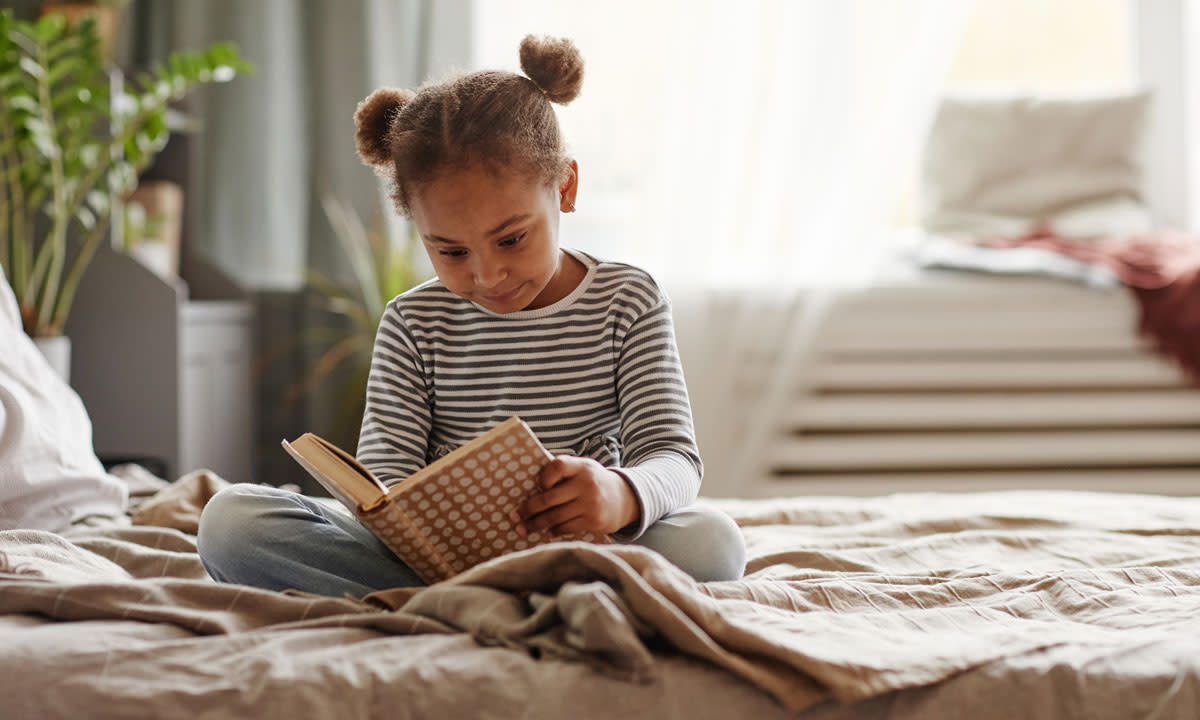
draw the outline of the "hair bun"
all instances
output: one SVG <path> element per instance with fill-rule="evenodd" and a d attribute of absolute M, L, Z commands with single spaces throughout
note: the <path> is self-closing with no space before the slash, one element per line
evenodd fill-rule
<path fill-rule="evenodd" d="M 534 81 L 551 101 L 561 104 L 568 103 L 577 97 L 581 88 L 583 76 L 583 57 L 570 39 L 528 35 L 521 42 L 519 53 L 521 68 L 530 79 Z"/>
<path fill-rule="evenodd" d="M 356 127 L 356 140 L 357 150 L 361 158 L 370 165 L 380 166 L 391 162 L 391 154 L 388 141 L 388 136 L 392 123 L 403 107 L 415 97 L 415 93 L 410 90 L 384 87 L 376 90 L 358 104 L 354 116 Z"/>

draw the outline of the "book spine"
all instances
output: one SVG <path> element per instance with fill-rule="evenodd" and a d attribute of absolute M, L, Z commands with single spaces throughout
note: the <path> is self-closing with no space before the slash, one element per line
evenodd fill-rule
<path fill-rule="evenodd" d="M 426 582 L 432 584 L 456 575 L 454 568 L 427 538 L 412 522 L 402 508 L 389 500 L 381 504 L 376 503 L 370 511 L 360 510 L 359 516 L 368 527 L 375 529 L 370 516 L 394 511 L 395 515 L 404 525 L 406 531 L 391 538 L 375 533 L 392 551 Z M 408 560 L 406 556 L 414 553 L 432 568 L 430 572 L 419 566 L 423 563 Z M 416 543 L 415 549 L 411 543 Z"/>

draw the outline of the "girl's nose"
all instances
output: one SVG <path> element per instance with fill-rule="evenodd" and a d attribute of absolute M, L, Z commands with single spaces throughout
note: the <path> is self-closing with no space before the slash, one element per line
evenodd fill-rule
<path fill-rule="evenodd" d="M 507 271 L 501 263 L 489 259 L 485 259 L 478 262 L 473 271 L 474 282 L 478 286 L 487 289 L 494 288 L 501 284 L 507 276 Z"/>

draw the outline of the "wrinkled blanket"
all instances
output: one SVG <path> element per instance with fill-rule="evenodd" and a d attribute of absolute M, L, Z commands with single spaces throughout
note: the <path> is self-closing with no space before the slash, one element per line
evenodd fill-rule
<path fill-rule="evenodd" d="M 194 537 L 178 528 L 131 525 L 80 528 L 63 536 L 35 530 L 0 532 L 0 613 L 69 622 L 136 621 L 174 627 L 178 638 L 254 634 L 353 628 L 388 635 L 469 633 L 478 643 L 585 664 L 603 675 L 641 684 L 655 680 L 663 655 L 683 654 L 737 675 L 795 711 L 829 700 L 852 702 L 941 681 L 971 668 L 1067 644 L 1113 658 L 1161 639 L 1200 645 L 1200 499 L 1065 492 L 1013 492 L 960 495 L 916 494 L 867 499 L 800 498 L 754 501 L 714 501 L 743 525 L 751 558 L 744 581 L 698 584 L 650 551 L 634 546 L 549 545 L 495 560 L 431 588 L 390 590 L 359 598 L 327 598 L 218 584 L 207 579 L 195 555 Z M 169 502 L 199 508 L 215 484 L 193 478 L 189 487 L 169 487 Z M 198 669 L 193 694 L 218 679 Z M 188 528 L 193 520 L 159 509 L 155 512 Z M 19 659 L 0 648 L 0 673 Z M 208 656 L 201 643 L 193 645 L 198 668 Z M 108 651 L 96 656 L 106 669 L 114 656 Z M 319 675 L 327 683 L 338 671 L 325 667 Z M 255 693 L 253 675 L 238 684 Z M 242 670 L 267 672 L 251 661 Z"/>

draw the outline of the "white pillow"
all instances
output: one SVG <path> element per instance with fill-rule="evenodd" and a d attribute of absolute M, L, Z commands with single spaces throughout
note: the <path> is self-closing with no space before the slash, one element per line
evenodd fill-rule
<path fill-rule="evenodd" d="M 1138 234 L 1151 230 L 1154 225 L 1144 201 L 1144 133 L 1151 96 L 1146 91 L 1089 97 L 947 97 L 942 101 L 924 150 L 922 173 L 922 225 L 933 233 L 981 236 L 1023 234 L 1045 225 L 1067 238 Z"/>
<path fill-rule="evenodd" d="M 91 423 L 80 397 L 54 372 L 22 328 L 17 302 L 3 272 L 0 272 L 0 379 L 0 531 L 20 528 L 59 531 L 86 515 L 123 515 L 127 504 L 128 490 L 121 481 L 107 473 L 93 451 Z"/>

